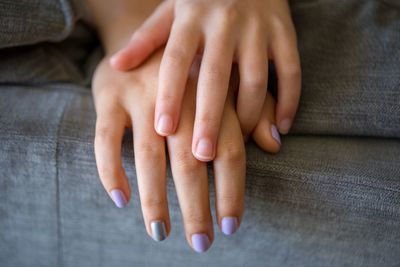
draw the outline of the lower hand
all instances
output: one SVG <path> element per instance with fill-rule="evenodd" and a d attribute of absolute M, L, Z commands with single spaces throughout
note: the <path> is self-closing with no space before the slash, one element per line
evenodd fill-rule
<path fill-rule="evenodd" d="M 122 165 L 121 154 L 121 143 L 125 128 L 133 128 L 134 151 L 137 176 L 137 181 L 144 220 L 148 234 L 156 240 L 162 240 L 166 238 L 171 229 L 169 217 L 166 187 L 166 168 L 165 139 L 155 133 L 153 123 L 158 68 L 161 60 L 162 52 L 154 54 L 142 67 L 128 73 L 118 72 L 110 68 L 106 57 L 98 66 L 93 80 L 93 92 L 97 116 L 95 140 L 95 149 L 96 161 L 101 181 L 108 194 L 118 207 L 125 207 L 131 198 L 131 191 L 127 177 Z M 195 114 L 194 108 L 197 76 L 198 71 L 194 67 L 187 86 L 182 107 L 183 113 L 175 135 L 167 137 L 168 151 L 172 170 L 184 222 L 187 241 L 198 253 L 208 249 L 214 239 L 212 219 L 210 209 L 207 170 L 207 165 L 193 157 L 190 146 Z M 215 182 L 217 221 L 224 234 L 232 234 L 238 229 L 243 215 L 245 180 L 245 151 L 239 122 L 234 108 L 233 97 L 228 98 L 224 108 L 221 129 L 218 139 L 217 153 L 213 165 Z M 279 143 L 272 136 L 270 121 L 264 120 L 258 124 L 254 138 L 273 153 L 279 149 Z M 274 118 L 273 114 L 269 114 L 270 108 L 265 108 L 266 118 Z"/>

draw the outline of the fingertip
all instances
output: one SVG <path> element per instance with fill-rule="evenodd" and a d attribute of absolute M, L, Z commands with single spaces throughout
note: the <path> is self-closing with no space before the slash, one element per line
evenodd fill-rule
<path fill-rule="evenodd" d="M 195 158 L 203 162 L 207 162 L 212 161 L 215 157 L 215 151 L 213 142 L 208 138 L 202 138 L 199 139 L 197 143 L 193 152 L 193 154 Z"/>
<path fill-rule="evenodd" d="M 169 232 L 168 234 L 166 223 L 162 220 L 155 220 L 150 223 L 150 227 L 151 231 L 149 234 L 152 239 L 157 242 L 159 242 L 163 241 L 168 238 Z"/>
<path fill-rule="evenodd" d="M 226 216 L 228 217 L 223 217 L 220 223 L 220 227 L 223 234 L 227 236 L 233 235 L 238 229 L 239 227 L 239 222 L 238 218 L 234 217 Z"/>
<path fill-rule="evenodd" d="M 284 135 L 288 134 L 292 125 L 292 120 L 290 119 L 282 119 L 282 120 L 278 122 L 278 124 L 279 132 Z"/>
<path fill-rule="evenodd" d="M 111 198 L 116 206 L 116 207 L 121 208 L 123 208 L 127 206 L 129 202 L 129 201 L 126 195 L 123 191 L 123 190 L 115 188 L 117 189 L 111 189 L 110 194 Z"/>
<path fill-rule="evenodd" d="M 280 149 L 282 144 L 281 142 L 281 138 L 279 132 L 277 128 L 274 124 L 264 123 L 262 123 L 257 126 L 253 134 L 253 138 L 254 140 L 261 149 L 269 153 L 275 154 L 279 152 Z"/>
<path fill-rule="evenodd" d="M 114 55 L 114 56 L 110 58 L 109 62 L 111 67 L 116 70 L 119 70 L 119 67 L 118 56 Z"/>
<path fill-rule="evenodd" d="M 203 253 L 205 252 L 211 247 L 212 243 L 212 242 L 207 234 L 201 233 L 196 233 L 191 236 L 191 241 L 193 250 L 198 253 Z"/>
<path fill-rule="evenodd" d="M 122 70 L 123 68 L 123 64 L 121 64 L 121 52 L 122 51 L 118 52 L 112 56 L 109 60 L 109 62 L 112 68 L 116 70 Z"/>
<path fill-rule="evenodd" d="M 162 136 L 168 136 L 174 133 L 174 125 L 173 120 L 171 116 L 167 114 L 162 114 L 159 118 L 155 126 L 155 129 L 158 134 Z"/>
<path fill-rule="evenodd" d="M 273 123 L 271 126 L 271 135 L 274 139 L 279 145 L 280 147 L 281 145 L 281 140 L 279 132 L 277 128 Z"/>
<path fill-rule="evenodd" d="M 126 71 L 135 66 L 130 66 L 129 57 L 126 53 L 126 51 L 125 50 L 121 50 L 112 56 L 109 60 L 109 62 L 112 68 L 119 71 Z"/>

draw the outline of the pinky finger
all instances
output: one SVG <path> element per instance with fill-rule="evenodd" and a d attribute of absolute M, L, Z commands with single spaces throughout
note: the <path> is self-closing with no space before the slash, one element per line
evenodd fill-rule
<path fill-rule="evenodd" d="M 296 114 L 300 98 L 301 88 L 301 72 L 300 61 L 297 46 L 296 38 L 294 29 L 290 29 L 287 33 L 276 35 L 275 41 L 271 45 L 273 57 L 277 72 L 278 82 L 278 99 L 276 113 L 276 117 L 279 130 L 281 134 L 287 134 L 292 126 L 295 115 Z"/>
<path fill-rule="evenodd" d="M 96 122 L 95 145 L 95 155 L 97 167 L 101 181 L 105 189 L 118 208 L 123 208 L 128 204 L 130 197 L 130 189 L 126 174 L 122 166 L 121 153 L 121 147 L 122 139 L 125 127 L 125 115 L 122 113 L 118 114 L 110 113 L 99 114 Z"/>

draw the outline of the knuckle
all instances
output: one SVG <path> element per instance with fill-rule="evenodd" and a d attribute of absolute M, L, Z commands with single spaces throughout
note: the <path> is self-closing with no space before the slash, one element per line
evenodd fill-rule
<path fill-rule="evenodd" d="M 197 122 L 199 123 L 200 127 L 204 127 L 208 129 L 213 129 L 218 128 L 220 120 L 220 116 L 218 116 L 215 114 L 208 112 L 207 112 L 203 114 L 200 114 L 198 119 Z M 222 115 L 223 110 L 219 113 Z"/>
<path fill-rule="evenodd" d="M 226 76 L 227 74 L 223 69 L 218 63 L 212 63 L 214 64 L 210 64 L 205 71 L 206 73 L 206 81 L 209 83 L 219 83 L 222 77 Z"/>
<path fill-rule="evenodd" d="M 289 34 L 290 32 L 290 27 L 291 29 L 289 22 L 280 16 L 278 15 L 273 15 L 269 17 L 270 22 L 272 26 L 275 30 L 276 31 L 283 34 Z"/>
<path fill-rule="evenodd" d="M 204 163 L 201 162 L 194 158 L 194 157 L 191 151 L 187 150 L 183 151 L 181 151 L 176 153 L 176 160 L 174 163 L 175 167 L 177 168 L 179 172 L 185 174 L 190 173 L 194 173 L 201 169 L 203 167 Z M 184 177 L 188 177 L 190 176 L 184 175 Z"/>
<path fill-rule="evenodd" d="M 217 10 L 217 11 L 219 22 L 218 24 L 223 28 L 231 28 L 237 21 L 239 17 L 239 13 L 236 5 L 234 4 L 230 4 L 222 6 Z"/>
<path fill-rule="evenodd" d="M 226 191 L 221 193 L 220 192 L 217 196 L 219 204 L 220 203 L 224 203 L 224 205 L 228 205 L 231 206 L 233 211 L 236 211 L 240 209 L 241 207 L 242 206 L 238 204 L 242 204 L 244 198 L 237 193 L 235 193 L 230 191 Z"/>
<path fill-rule="evenodd" d="M 185 52 L 182 48 L 172 47 L 168 49 L 168 50 L 164 56 L 165 57 L 165 61 L 164 64 L 166 64 L 168 68 L 175 68 L 181 66 L 182 63 L 187 56 Z"/>
<path fill-rule="evenodd" d="M 193 212 L 188 213 L 186 216 L 185 224 L 192 226 L 206 225 L 210 224 L 209 223 L 208 217 L 204 214 Z"/>
<path fill-rule="evenodd" d="M 199 15 L 204 14 L 206 7 L 204 4 L 199 1 L 184 1 L 181 6 L 184 12 L 180 13 L 185 15 L 182 17 L 186 18 L 191 21 L 195 18 L 197 18 Z"/>
<path fill-rule="evenodd" d="M 246 158 L 245 151 L 243 147 L 243 146 L 233 143 L 224 143 L 223 145 L 223 149 L 219 149 L 217 156 L 218 159 L 225 162 L 230 165 L 235 166 L 239 164 L 243 164 L 244 163 Z"/>
<path fill-rule="evenodd" d="M 164 148 L 157 145 L 149 141 L 144 141 L 146 142 L 141 142 L 136 145 L 136 147 L 138 154 L 141 160 L 146 161 L 156 162 L 159 163 L 163 162 L 165 153 Z"/>
<path fill-rule="evenodd" d="M 261 92 L 266 91 L 267 85 L 267 79 L 266 75 L 259 75 L 243 81 L 243 86 L 245 89 L 245 90 L 250 92 L 251 93 L 258 94 Z"/>
<path fill-rule="evenodd" d="M 300 64 L 294 63 L 287 63 L 283 69 L 282 67 L 282 74 L 287 77 L 295 78 L 299 78 L 301 75 L 301 69 L 299 65 Z"/>
<path fill-rule="evenodd" d="M 98 124 L 97 128 L 96 126 L 95 137 L 95 143 L 100 142 L 111 139 L 114 135 L 114 130 L 110 127 L 106 125 L 102 125 Z"/>
<path fill-rule="evenodd" d="M 118 177 L 119 172 L 120 171 L 108 164 L 104 164 L 104 163 L 102 164 L 97 164 L 97 167 L 100 178 L 107 179 L 113 179 L 113 177 Z"/>
<path fill-rule="evenodd" d="M 161 208 L 165 206 L 165 200 L 160 197 L 154 196 L 147 196 L 142 198 L 141 200 L 141 204 L 143 209 L 145 209 L 152 210 Z"/>
<path fill-rule="evenodd" d="M 159 94 L 158 101 L 159 101 L 163 103 L 175 103 L 176 99 L 175 99 L 176 97 L 168 88 L 162 87 L 161 86 L 162 90 Z M 167 107 L 169 106 L 168 104 Z"/>

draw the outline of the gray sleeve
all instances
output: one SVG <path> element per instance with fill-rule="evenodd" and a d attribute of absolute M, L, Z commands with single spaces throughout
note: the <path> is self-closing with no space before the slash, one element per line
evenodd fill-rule
<path fill-rule="evenodd" d="M 73 29 L 76 21 L 84 16 L 84 9 L 83 5 L 84 1 L 74 0 L 23 0 L 19 1 L 9 0 L 0 0 L 0 48 L 25 45 L 33 44 L 45 41 L 58 41 L 66 38 Z"/>

